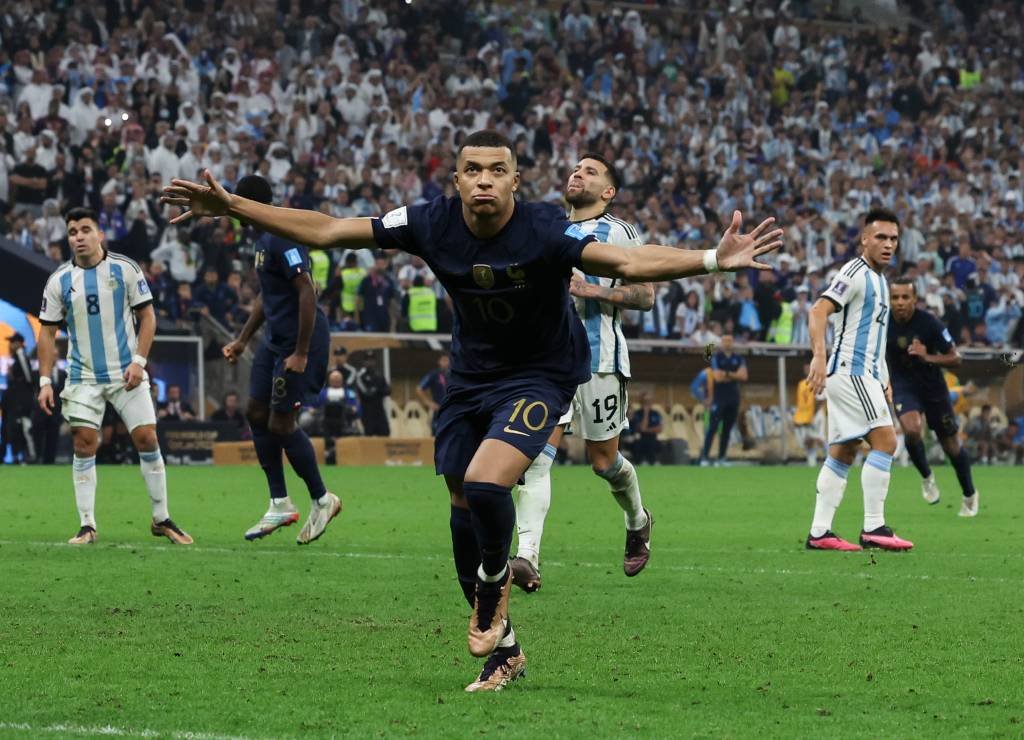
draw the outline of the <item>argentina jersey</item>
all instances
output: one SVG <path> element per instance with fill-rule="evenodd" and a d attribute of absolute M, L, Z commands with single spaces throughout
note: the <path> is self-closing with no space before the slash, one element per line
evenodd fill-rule
<path fill-rule="evenodd" d="M 884 277 L 872 269 L 862 257 L 858 257 L 845 264 L 821 296 L 835 304 L 837 311 L 832 317 L 833 339 L 832 353 L 827 366 L 829 376 L 836 374 L 858 377 L 870 376 L 886 385 L 888 381 L 888 370 L 885 358 L 886 340 L 889 318 L 889 288 Z"/>
<path fill-rule="evenodd" d="M 56 325 L 66 321 L 69 342 L 68 353 L 68 384 L 106 384 L 119 382 L 132 359 L 137 345 L 133 311 L 152 302 L 149 286 L 140 267 L 132 260 L 120 254 L 106 252 L 103 259 L 92 268 L 80 268 L 71 261 L 61 265 L 49 278 L 46 284 L 40 313 L 41 323 Z"/>
<path fill-rule="evenodd" d="M 577 299 L 577 310 L 586 329 L 591 355 L 591 372 L 596 373 L 618 373 L 628 378 L 630 374 L 629 354 L 621 326 L 621 312 L 619 308 L 594 299 Z M 626 222 L 606 213 L 598 217 L 574 223 L 583 233 L 593 235 L 597 241 L 628 248 L 641 246 L 642 242 L 635 228 Z M 622 283 L 620 279 L 584 275 L 587 282 L 607 288 L 612 288 Z"/>

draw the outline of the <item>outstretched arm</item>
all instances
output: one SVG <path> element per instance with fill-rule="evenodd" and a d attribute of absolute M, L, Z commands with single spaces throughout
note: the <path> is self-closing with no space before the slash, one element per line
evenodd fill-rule
<path fill-rule="evenodd" d="M 627 250 L 599 242 L 590 242 L 582 250 L 582 270 L 588 274 L 620 278 L 633 283 L 668 280 L 720 271 L 735 271 L 746 268 L 769 270 L 771 266 L 757 261 L 756 258 L 781 247 L 782 229 L 768 230 L 775 219 L 769 217 L 748 234 L 741 234 L 742 217 L 739 211 L 734 211 L 732 221 L 715 250 L 686 250 L 657 245 L 647 245 Z"/>
<path fill-rule="evenodd" d="M 261 203 L 229 193 L 216 181 L 208 170 L 204 170 L 205 184 L 174 178 L 169 186 L 165 187 L 161 202 L 190 209 L 170 221 L 174 225 L 193 217 L 210 217 L 229 216 L 237 218 L 283 238 L 317 249 L 346 248 L 371 248 L 376 247 L 370 218 L 355 218 L 339 219 L 314 211 L 278 207 Z"/>
<path fill-rule="evenodd" d="M 653 287 L 650 283 L 626 284 L 613 287 L 606 287 L 588 282 L 575 274 L 570 283 L 570 294 L 576 297 L 596 300 L 622 309 L 637 309 L 647 311 L 653 307 L 655 295 Z"/>

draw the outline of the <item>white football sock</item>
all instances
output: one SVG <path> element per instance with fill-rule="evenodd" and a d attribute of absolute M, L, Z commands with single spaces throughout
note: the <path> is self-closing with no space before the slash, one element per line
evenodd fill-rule
<path fill-rule="evenodd" d="M 498 574 L 491 576 L 484 571 L 482 563 L 478 568 L 478 576 L 481 581 L 487 583 L 496 583 L 504 580 L 508 569 L 507 564 Z"/>
<path fill-rule="evenodd" d="M 501 638 L 497 644 L 496 648 L 509 648 L 515 645 L 516 639 L 514 630 L 509 624 L 508 632 Z"/>
<path fill-rule="evenodd" d="M 94 511 L 97 480 L 96 469 L 96 457 L 81 458 L 76 455 L 73 459 L 73 480 L 76 503 L 80 516 L 80 526 L 89 526 L 95 529 L 96 525 Z"/>
<path fill-rule="evenodd" d="M 810 533 L 812 537 L 820 537 L 831 529 L 834 515 L 841 502 L 847 482 L 849 467 L 829 455 L 822 467 L 817 480 L 817 492 L 814 513 Z"/>
<path fill-rule="evenodd" d="M 885 525 L 884 506 L 888 491 L 891 475 L 890 471 L 893 459 L 891 455 L 873 449 L 866 458 L 861 477 L 864 501 L 864 531 L 870 532 Z"/>
<path fill-rule="evenodd" d="M 634 466 L 620 453 L 610 468 L 602 471 L 594 471 L 608 482 L 613 496 L 624 512 L 626 529 L 634 531 L 647 525 L 647 516 L 643 509 L 638 480 Z"/>
<path fill-rule="evenodd" d="M 269 510 L 270 513 L 276 513 L 291 512 L 297 510 L 288 496 L 285 496 L 280 498 L 271 498 Z"/>
<path fill-rule="evenodd" d="M 551 485 L 550 472 L 556 452 L 554 447 L 548 443 L 524 474 L 524 484 L 517 488 L 516 508 L 516 519 L 518 538 L 517 556 L 529 560 L 535 568 L 539 568 L 539 553 L 545 520 L 550 507 L 551 493 Z"/>
<path fill-rule="evenodd" d="M 166 474 L 164 462 L 158 447 L 155 451 L 139 451 L 140 467 L 151 502 L 153 520 L 159 523 L 169 519 L 167 500 Z"/>

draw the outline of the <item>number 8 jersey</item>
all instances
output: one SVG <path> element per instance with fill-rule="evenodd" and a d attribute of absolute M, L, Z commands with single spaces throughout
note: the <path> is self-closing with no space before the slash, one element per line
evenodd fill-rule
<path fill-rule="evenodd" d="M 152 302 L 152 296 L 141 268 L 132 260 L 120 254 L 105 252 L 102 261 L 90 268 L 83 268 L 70 261 L 63 264 L 49 277 L 45 287 L 39 318 L 43 324 L 58 325 L 66 321 L 69 340 L 68 359 L 68 385 L 119 383 L 137 348 L 133 311 Z"/>
<path fill-rule="evenodd" d="M 837 310 L 831 317 L 834 335 L 832 350 L 827 366 L 828 375 L 845 375 L 853 377 L 870 376 L 881 382 L 883 388 L 889 384 L 889 376 L 885 356 L 890 297 L 887 281 L 882 275 L 874 271 L 862 257 L 858 257 L 845 264 L 821 296 L 833 303 Z"/>

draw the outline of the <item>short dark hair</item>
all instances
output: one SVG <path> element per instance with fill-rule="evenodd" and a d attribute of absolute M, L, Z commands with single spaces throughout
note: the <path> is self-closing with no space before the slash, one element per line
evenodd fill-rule
<path fill-rule="evenodd" d="M 608 178 L 612 186 L 617 190 L 620 188 L 620 177 L 618 172 L 614 165 L 604 157 L 602 155 L 590 152 L 587 152 L 579 157 L 579 161 L 586 159 L 591 159 L 600 163 L 606 167 Z"/>
<path fill-rule="evenodd" d="M 893 211 L 883 208 L 871 208 L 864 217 L 864 227 L 874 222 L 888 222 L 896 224 L 899 229 L 900 223 L 898 217 Z"/>
<path fill-rule="evenodd" d="M 75 221 L 85 219 L 91 219 L 94 223 L 99 224 L 98 216 L 94 210 L 84 207 L 76 207 L 69 210 L 65 213 L 65 220 L 66 224 Z"/>
<path fill-rule="evenodd" d="M 261 176 L 254 174 L 250 174 L 240 179 L 235 190 L 236 194 L 242 197 L 265 204 L 271 204 L 273 197 L 273 192 L 270 184 Z"/>
<path fill-rule="evenodd" d="M 513 166 L 517 163 L 516 153 L 513 145 L 509 139 L 498 131 L 492 130 L 480 130 L 472 133 L 465 137 L 458 149 L 456 157 L 460 156 L 465 148 L 470 147 L 507 148 L 511 155 Z"/>
<path fill-rule="evenodd" d="M 892 285 L 909 285 L 913 290 L 916 295 L 916 283 L 914 279 L 908 276 L 904 275 L 899 277 L 892 281 Z"/>

